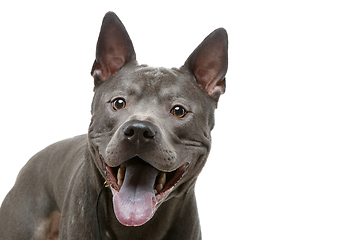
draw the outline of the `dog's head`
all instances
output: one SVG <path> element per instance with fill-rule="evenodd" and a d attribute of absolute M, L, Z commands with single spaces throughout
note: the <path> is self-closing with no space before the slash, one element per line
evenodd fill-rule
<path fill-rule="evenodd" d="M 220 95 L 225 92 L 225 76 L 227 69 L 227 32 L 223 29 L 218 29 L 211 33 L 192 53 L 181 68 L 156 68 L 138 64 L 132 43 L 124 26 L 114 13 L 109 12 L 104 17 L 96 49 L 96 58 L 91 73 L 94 78 L 95 92 L 92 107 L 92 118 L 88 135 L 94 161 L 97 167 L 110 186 L 113 194 L 113 204 L 116 217 L 125 226 L 138 226 L 148 222 L 162 202 L 184 193 L 193 188 L 196 179 L 206 161 L 211 145 L 210 132 L 214 125 L 214 112 Z"/>

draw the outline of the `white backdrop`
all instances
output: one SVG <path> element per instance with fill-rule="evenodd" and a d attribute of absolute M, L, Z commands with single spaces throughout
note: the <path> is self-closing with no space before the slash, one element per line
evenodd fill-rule
<path fill-rule="evenodd" d="M 1 116 L 0 203 L 11 188 L 20 169 L 32 155 L 52 143 L 62 139 L 85 133 L 89 124 L 93 82 L 90 72 L 95 55 L 95 47 L 103 15 L 110 10 L 116 12 L 126 27 L 133 42 L 139 62 L 155 66 L 180 67 L 192 51 L 210 32 L 219 27 L 227 28 L 229 36 L 229 68 L 227 76 L 227 91 L 221 98 L 216 114 L 216 125 L 212 135 L 213 147 L 207 164 L 199 178 L 196 189 L 203 239 L 278 239 L 360 239 L 360 209 L 360 126 L 360 18 L 358 1 L 278 1 L 182 1 L 79 1 L 10 1 L 0 8 L 0 47 L 1 85 L 0 104 Z"/>

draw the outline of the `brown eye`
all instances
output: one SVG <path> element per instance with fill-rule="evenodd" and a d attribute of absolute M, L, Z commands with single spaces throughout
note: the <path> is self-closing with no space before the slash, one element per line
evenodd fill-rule
<path fill-rule="evenodd" d="M 125 108 L 126 104 L 125 100 L 122 98 L 118 98 L 114 100 L 113 99 L 112 105 L 114 110 L 119 110 L 123 108 Z"/>
<path fill-rule="evenodd" d="M 172 114 L 177 117 L 179 118 L 183 118 L 186 114 L 187 112 L 183 107 L 179 106 L 175 106 L 175 107 L 171 109 L 171 114 Z"/>

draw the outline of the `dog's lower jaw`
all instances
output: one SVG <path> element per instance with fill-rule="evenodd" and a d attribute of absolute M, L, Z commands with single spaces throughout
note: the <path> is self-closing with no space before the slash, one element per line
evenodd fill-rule
<path fill-rule="evenodd" d="M 139 158 L 135 157 L 129 160 L 120 166 L 116 167 L 109 167 L 100 153 L 98 152 L 102 167 L 102 172 L 105 177 L 107 183 L 110 187 L 113 197 L 114 211 L 117 218 L 120 223 L 126 226 L 141 226 L 150 220 L 163 202 L 167 200 L 169 196 L 181 181 L 188 171 L 193 162 L 193 158 L 189 158 L 177 169 L 171 172 L 163 172 L 149 165 Z M 136 190 L 136 192 L 129 192 L 125 190 L 122 191 L 122 186 L 127 170 L 127 165 L 134 162 L 138 162 L 139 165 L 143 166 L 147 165 L 146 167 L 154 174 L 149 183 L 145 183 L 153 186 L 153 191 L 148 189 L 142 191 Z M 133 189 L 140 189 L 143 187 L 139 186 Z M 137 176 L 141 175 L 139 171 Z M 137 197 L 134 196 L 138 193 Z"/>

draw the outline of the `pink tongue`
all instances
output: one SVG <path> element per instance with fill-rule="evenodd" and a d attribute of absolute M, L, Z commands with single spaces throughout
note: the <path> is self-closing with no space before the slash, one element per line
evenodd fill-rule
<path fill-rule="evenodd" d="M 113 197 L 114 212 L 119 222 L 126 226 L 139 226 L 144 224 L 151 218 L 156 202 L 155 195 L 153 190 L 156 177 L 159 172 L 158 170 L 140 160 L 132 160 L 127 164 L 125 176 L 122 187 L 120 189 Z"/>

